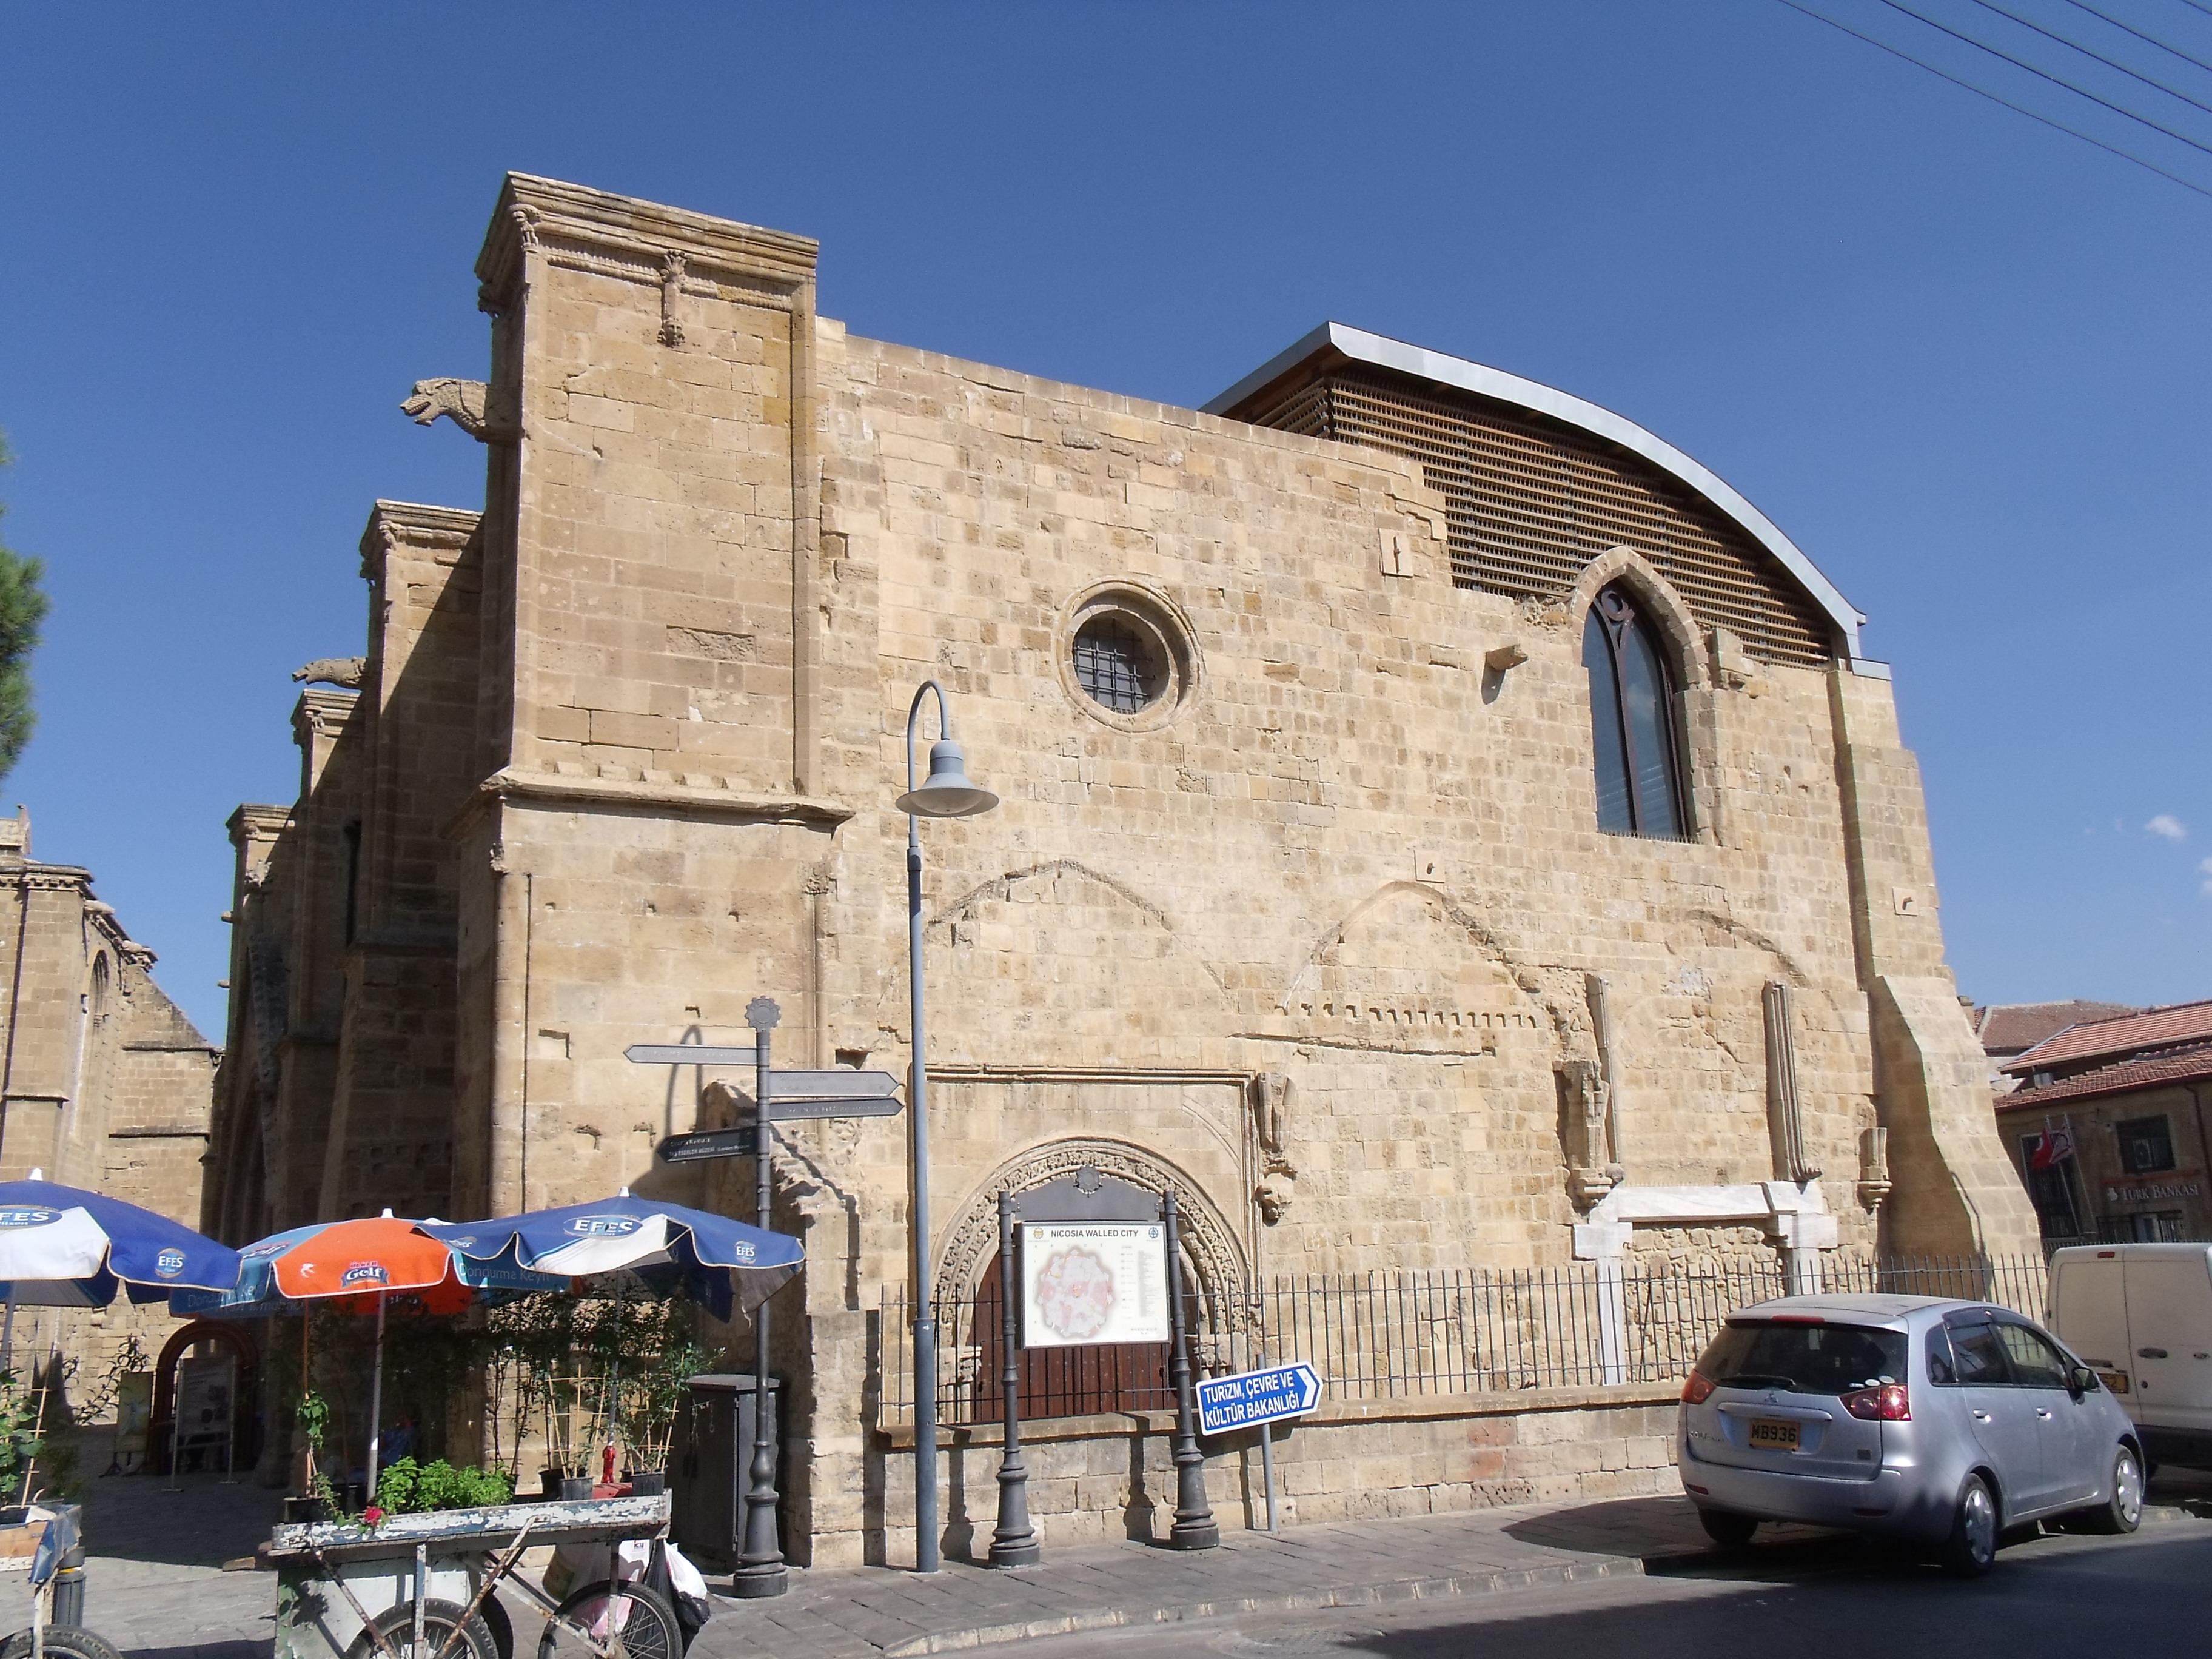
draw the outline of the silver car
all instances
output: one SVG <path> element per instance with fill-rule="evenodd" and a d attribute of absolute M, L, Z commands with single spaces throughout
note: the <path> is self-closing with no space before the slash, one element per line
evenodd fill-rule
<path fill-rule="evenodd" d="M 1747 1543 L 1761 1520 L 1850 1528 L 1934 1547 L 1954 1572 L 1978 1576 L 1993 1564 L 1999 1531 L 2042 1518 L 2069 1516 L 2104 1532 L 2132 1532 L 2141 1518 L 2144 1466 L 2136 1429 L 2093 1372 L 2034 1323 L 2002 1307 L 1923 1297 L 1874 1295 L 1782 1297 L 1735 1312 L 1699 1360 L 1682 1391 L 1677 1467 L 1710 1536 L 1730 1546 Z"/>

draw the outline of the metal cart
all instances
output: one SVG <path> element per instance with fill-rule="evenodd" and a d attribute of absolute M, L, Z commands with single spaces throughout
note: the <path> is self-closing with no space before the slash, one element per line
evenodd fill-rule
<path fill-rule="evenodd" d="M 597 1659 L 681 1659 L 684 1642 L 669 1597 L 618 1566 L 622 1542 L 649 1540 L 658 1547 L 667 1537 L 671 1500 L 665 1495 L 526 1504 L 387 1516 L 373 1528 L 359 1521 L 281 1525 L 274 1528 L 268 1553 L 279 1575 L 274 1659 L 513 1659 L 514 1638 L 495 1591 L 502 1582 L 519 1590 L 549 1616 L 535 1650 L 541 1659 L 565 1654 Z M 564 1546 L 604 1546 L 605 1575 L 551 1590 L 517 1571 L 526 1548 Z"/>

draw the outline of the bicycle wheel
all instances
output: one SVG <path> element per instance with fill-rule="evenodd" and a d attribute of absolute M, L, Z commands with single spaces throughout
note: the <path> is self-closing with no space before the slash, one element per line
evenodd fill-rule
<path fill-rule="evenodd" d="M 498 1659 L 495 1638 L 480 1613 L 470 1615 L 463 1624 L 464 1607 L 448 1601 L 431 1597 L 423 1603 L 423 1650 L 410 1659 L 433 1659 L 459 1626 L 463 1632 L 447 1659 Z M 414 1606 L 404 1601 L 374 1616 L 374 1626 L 403 1659 L 410 1659 L 414 1636 Z M 347 1650 L 346 1659 L 383 1659 L 383 1650 L 368 1630 L 359 1632 Z"/>
<path fill-rule="evenodd" d="M 42 1644 L 46 1651 L 70 1656 L 70 1659 L 122 1659 L 117 1649 L 95 1633 L 79 1627 L 55 1625 L 45 1627 Z M 27 1659 L 33 1650 L 32 1632 L 27 1629 L 10 1634 L 0 1646 L 0 1659 Z"/>
<path fill-rule="evenodd" d="M 556 1618 L 544 1625 L 538 1659 L 574 1659 L 592 1650 L 576 1637 L 579 1630 L 629 1659 L 683 1659 L 683 1641 L 673 1607 L 658 1592 L 635 1582 L 617 1584 L 604 1582 L 578 1589 L 560 1603 Z"/>

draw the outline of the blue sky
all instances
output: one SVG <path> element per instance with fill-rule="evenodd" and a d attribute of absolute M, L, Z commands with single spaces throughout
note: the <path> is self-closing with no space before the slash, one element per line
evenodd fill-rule
<path fill-rule="evenodd" d="M 1930 801 L 1948 944 L 1964 991 L 1985 1001 L 2087 995 L 2150 1002 L 2212 994 L 2212 744 L 2206 732 L 2212 429 L 2212 201 L 2059 135 L 1767 0 L 1554 3 L 1538 6 L 51 7 L 0 10 L 0 419 L 19 460 L 0 480 L 9 541 L 47 560 L 56 609 L 37 667 L 42 725 L 4 797 L 30 805 L 39 857 L 88 866 L 190 1013 L 220 1035 L 232 808 L 296 793 L 290 669 L 362 647 L 366 605 L 354 547 L 374 497 L 479 504 L 483 453 L 446 427 L 422 432 L 394 407 L 418 376 L 483 374 L 487 346 L 470 268 L 504 169 L 534 171 L 819 237 L 822 309 L 866 334 L 1181 404 L 1199 404 L 1329 316 L 1511 370 L 1615 408 L 1698 458 L 1763 507 L 1869 617 L 1866 650 L 1889 661 Z M 1824 9 L 2055 112 L 2062 95 L 1939 38 L 1876 0 L 1816 0 Z M 2212 62 L 2212 17 L 2180 0 L 2107 0 L 2106 7 Z M 2081 106 L 2066 114 L 2212 187 L 2212 158 Z M 2107 33 L 2100 37 L 2212 103 L 2212 76 Z M 2147 93 L 2147 107 L 2212 144 L 2212 116 Z M 1968 0 L 1920 3 L 1994 39 L 2003 24 Z M 2012 1 L 2079 33 L 2097 26 L 2064 0 Z"/>

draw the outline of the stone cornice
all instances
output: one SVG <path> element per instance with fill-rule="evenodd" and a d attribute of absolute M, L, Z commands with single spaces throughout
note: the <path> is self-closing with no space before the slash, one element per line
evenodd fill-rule
<path fill-rule="evenodd" d="M 692 816 L 747 822 L 811 824 L 833 827 L 854 817 L 856 808 L 823 798 L 763 793 L 670 781 L 617 779 L 534 772 L 507 769 L 481 781 L 471 799 L 449 817 L 443 830 L 450 837 L 475 813 L 495 801 L 507 799 L 581 807 L 646 807 L 666 809 Z"/>
<path fill-rule="evenodd" d="M 0 879 L 16 886 L 40 891 L 71 891 L 88 894 L 93 879 L 90 871 L 82 867 L 27 861 L 22 865 L 0 870 Z"/>
<path fill-rule="evenodd" d="M 241 846 L 248 837 L 264 840 L 275 840 L 290 826 L 292 809 L 288 806 L 262 804 L 241 804 L 227 821 L 226 827 L 234 846 Z"/>
<path fill-rule="evenodd" d="M 504 305 L 522 278 L 525 253 L 537 252 L 550 263 L 657 287 L 662 285 L 671 254 L 678 257 L 680 282 L 687 292 L 709 292 L 727 284 L 758 303 L 788 300 L 813 281 L 819 245 L 811 239 L 531 175 L 510 173 L 506 178 L 475 270 L 489 302 Z"/>
<path fill-rule="evenodd" d="M 474 535 L 483 515 L 480 512 L 379 499 L 374 503 L 359 544 L 362 577 L 373 582 L 381 579 L 386 558 L 396 547 L 402 545 L 458 557 Z"/>
<path fill-rule="evenodd" d="M 342 731 L 362 695 L 358 690 L 311 689 L 302 693 L 294 712 L 293 720 L 295 739 L 304 747 L 314 737 L 334 737 Z"/>

